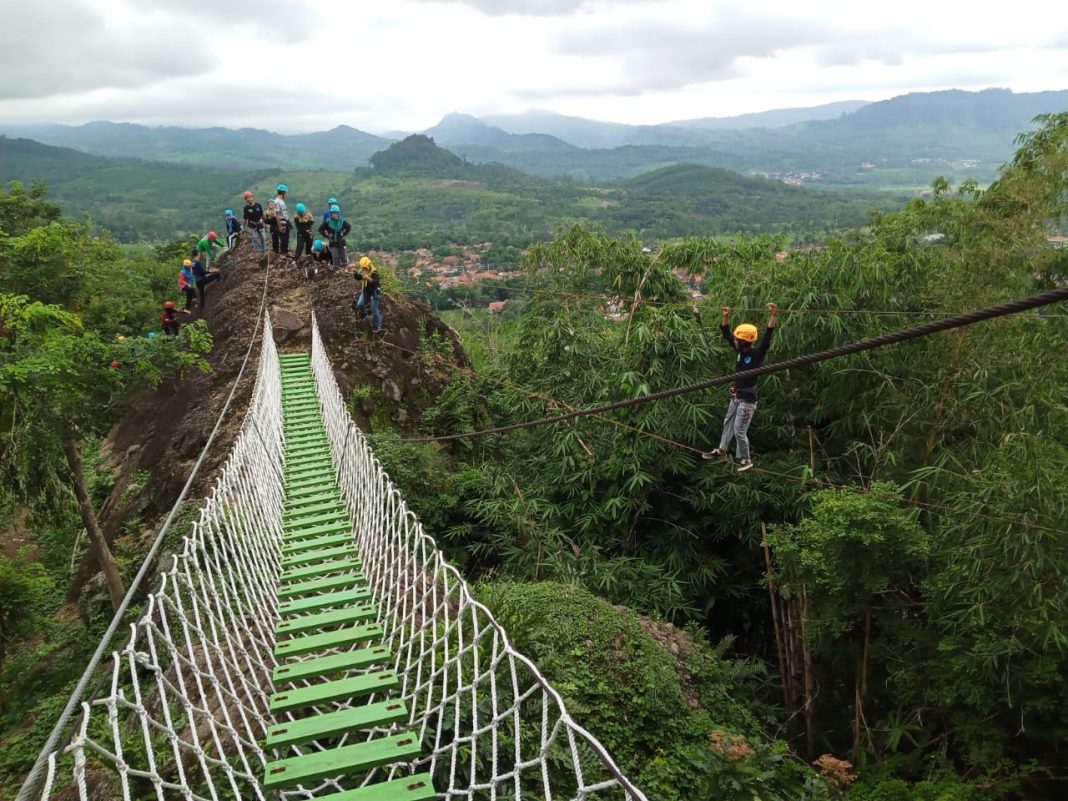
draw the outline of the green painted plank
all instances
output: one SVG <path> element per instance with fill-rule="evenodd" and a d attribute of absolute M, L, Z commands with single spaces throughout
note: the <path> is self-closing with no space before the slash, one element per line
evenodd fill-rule
<path fill-rule="evenodd" d="M 315 562 L 330 560 L 337 558 L 354 558 L 358 557 L 353 545 L 344 545 L 335 547 L 303 552 L 282 558 L 280 565 L 284 568 L 288 568 Z"/>
<path fill-rule="evenodd" d="M 286 536 L 316 526 L 335 522 L 341 520 L 348 522 L 348 513 L 347 508 L 344 504 L 339 502 L 329 509 L 307 514 L 283 522 L 283 532 Z"/>
<path fill-rule="evenodd" d="M 274 693 L 270 699 L 269 710 L 273 714 L 328 704 L 338 701 L 345 701 L 380 692 L 387 692 L 400 686 L 400 682 L 394 670 L 385 670 L 337 680 L 321 682 L 309 686 L 284 690 Z"/>
<path fill-rule="evenodd" d="M 298 598 L 302 596 L 313 595 L 344 587 L 361 586 L 366 585 L 366 578 L 359 572 L 346 572 L 340 574 L 286 585 L 279 588 L 278 597 L 280 601 Z"/>
<path fill-rule="evenodd" d="M 283 545 L 282 556 L 288 556 L 309 549 L 328 547 L 345 544 L 353 543 L 353 536 L 346 523 L 346 530 L 338 533 L 307 539 L 298 539 Z"/>
<path fill-rule="evenodd" d="M 399 722 L 407 718 L 408 713 L 405 703 L 399 700 L 387 700 L 276 724 L 269 728 L 265 748 L 281 748 L 302 743 L 339 736 L 349 732 Z"/>
<path fill-rule="evenodd" d="M 286 462 L 283 469 L 285 476 L 290 477 L 295 477 L 300 474 L 322 469 L 326 467 L 332 467 L 333 464 L 329 454 L 316 454 L 306 458 L 298 459 Z"/>
<path fill-rule="evenodd" d="M 287 445 L 285 449 L 286 456 L 294 456 L 302 452 L 315 449 L 328 448 L 330 443 L 326 435 L 321 433 L 303 439 L 287 438 Z"/>
<path fill-rule="evenodd" d="M 332 511 L 336 508 L 344 509 L 344 505 L 338 502 L 335 501 L 331 502 L 322 502 L 297 510 L 283 514 L 283 525 L 293 523 L 305 517 L 310 516 L 315 513 Z"/>
<path fill-rule="evenodd" d="M 280 576 L 281 581 L 293 582 L 343 571 L 358 570 L 362 568 L 362 561 L 358 558 L 350 558 L 330 561 L 308 566 L 291 569 L 283 572 Z M 280 588 L 280 593 L 290 591 L 291 587 Z"/>
<path fill-rule="evenodd" d="M 333 470 L 318 474 L 310 473 L 304 476 L 288 479 L 285 485 L 287 491 L 306 488 L 328 480 L 336 483 Z"/>
<path fill-rule="evenodd" d="M 279 604 L 278 611 L 282 616 L 309 612 L 333 606 L 339 606 L 368 601 L 372 595 L 371 590 L 360 587 L 331 592 L 325 592 L 314 596 L 287 601 Z"/>
<path fill-rule="evenodd" d="M 277 624 L 275 630 L 276 640 L 302 633 L 330 627 L 362 622 L 375 619 L 377 612 L 376 607 L 372 604 L 363 604 L 349 607 L 293 617 L 284 620 Z"/>
<path fill-rule="evenodd" d="M 298 493 L 287 493 L 287 498 L 283 508 L 284 512 L 294 511 L 308 505 L 323 502 L 328 500 L 340 498 L 340 490 L 335 486 L 325 485 L 325 487 L 310 491 L 305 491 Z"/>
<path fill-rule="evenodd" d="M 301 503 L 307 498 L 314 498 L 318 495 L 330 492 L 339 492 L 336 482 L 323 480 L 317 484 L 309 484 L 295 489 L 287 487 L 286 499 L 286 505 L 289 506 Z"/>
<path fill-rule="evenodd" d="M 354 528 L 351 522 L 346 518 L 334 523 L 316 524 L 308 528 L 295 529 L 283 535 L 283 543 L 287 545 L 305 541 L 323 535 L 344 532 L 352 533 Z"/>
<path fill-rule="evenodd" d="M 369 785 L 356 789 L 339 792 L 319 797 L 320 801 L 427 801 L 436 797 L 431 775 L 427 773 L 422 773 L 403 778 Z"/>
<path fill-rule="evenodd" d="M 321 475 L 326 470 L 333 470 L 333 465 L 331 460 L 327 459 L 314 463 L 309 463 L 295 466 L 283 470 L 287 482 Z"/>
<path fill-rule="evenodd" d="M 376 639 L 382 635 L 382 628 L 380 624 L 373 623 L 290 639 L 276 644 L 274 651 L 274 656 L 279 659 L 291 656 L 295 656 L 363 643 Z"/>
<path fill-rule="evenodd" d="M 359 772 L 383 765 L 411 760 L 421 753 L 420 744 L 416 735 L 408 733 L 368 741 L 340 748 L 315 752 L 268 763 L 265 769 L 263 788 L 269 790 L 291 787 L 341 775 Z"/>
<path fill-rule="evenodd" d="M 385 664 L 391 657 L 389 649 L 384 646 L 379 645 L 355 650 L 347 651 L 322 657 L 316 657 L 300 661 L 292 660 L 275 668 L 272 679 L 275 684 L 281 684 L 301 681 L 356 669 Z"/>

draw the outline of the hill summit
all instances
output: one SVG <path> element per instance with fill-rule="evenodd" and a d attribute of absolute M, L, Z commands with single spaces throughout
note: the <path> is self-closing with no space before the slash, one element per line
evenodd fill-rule
<path fill-rule="evenodd" d="M 467 167 L 466 163 L 456 155 L 437 146 L 433 138 L 420 134 L 414 134 L 398 142 L 393 143 L 387 149 L 371 155 L 370 162 L 375 171 L 384 174 L 399 174 L 457 178 L 461 177 Z"/>

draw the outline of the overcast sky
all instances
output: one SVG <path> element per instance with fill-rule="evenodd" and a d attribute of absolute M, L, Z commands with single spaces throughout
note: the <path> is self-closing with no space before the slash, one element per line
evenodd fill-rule
<path fill-rule="evenodd" d="M 912 91 L 1006 87 L 1019 91 L 1068 89 L 1068 15 L 1057 0 L 1015 0 L 1011 3 L 941 0 L 533 0 L 0 0 L 0 122 L 82 122 L 99 119 L 188 126 L 261 127 L 284 132 L 324 130 L 342 123 L 373 132 L 426 129 L 451 110 L 481 115 L 538 109 L 635 124 L 734 114 L 851 99 L 879 100 Z"/>

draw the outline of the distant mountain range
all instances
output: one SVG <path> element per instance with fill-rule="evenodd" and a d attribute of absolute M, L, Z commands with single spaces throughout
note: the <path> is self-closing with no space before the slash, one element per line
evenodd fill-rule
<path fill-rule="evenodd" d="M 782 109 L 732 117 L 707 117 L 651 126 L 634 126 L 541 112 L 481 117 L 451 113 L 424 133 L 463 159 L 474 162 L 497 162 L 533 174 L 591 182 L 618 181 L 673 164 L 692 163 L 800 182 L 832 186 L 915 189 L 942 175 L 956 181 L 969 176 L 986 183 L 1012 154 L 1016 135 L 1028 128 L 1036 114 L 1068 110 L 1068 91 L 1017 94 L 1001 88 L 977 92 L 951 91 L 906 94 L 883 102 L 847 101 L 808 108 Z M 80 126 L 46 125 L 0 125 L 0 133 L 99 155 L 204 165 L 222 169 L 349 170 L 367 165 L 372 155 L 386 148 L 394 138 L 377 136 L 343 125 L 326 132 L 286 135 L 255 129 L 149 127 L 125 123 L 95 122 Z"/>

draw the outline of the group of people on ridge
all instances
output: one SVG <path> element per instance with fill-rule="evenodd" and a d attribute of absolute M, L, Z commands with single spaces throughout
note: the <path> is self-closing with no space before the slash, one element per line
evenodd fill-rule
<path fill-rule="evenodd" d="M 352 227 L 345 219 L 336 198 L 329 198 L 320 218 L 311 213 L 303 203 L 295 203 L 295 214 L 290 218 L 287 202 L 288 186 L 278 183 L 275 197 L 265 210 L 250 190 L 243 193 L 245 204 L 240 221 L 231 209 L 225 209 L 226 247 L 220 243 L 218 234 L 212 230 L 200 239 L 188 258 L 184 260 L 178 276 L 178 289 L 186 296 L 184 309 L 179 310 L 171 300 L 165 301 L 160 323 L 166 335 L 177 335 L 180 328 L 179 314 L 190 314 L 195 307 L 206 308 L 205 288 L 214 281 L 221 280 L 223 274 L 211 265 L 218 253 L 233 248 L 242 234 L 247 233 L 255 253 L 265 258 L 267 251 L 267 231 L 271 233 L 271 249 L 274 254 L 289 256 L 290 233 L 295 229 L 296 243 L 293 257 L 296 261 L 307 254 L 315 263 L 309 274 L 315 276 L 321 263 L 332 271 L 349 266 L 347 239 Z M 382 332 L 382 319 L 380 310 L 381 278 L 377 268 L 369 257 L 363 256 L 353 274 L 358 288 L 354 308 L 361 321 L 371 315 L 375 333 Z M 322 239 L 313 239 L 313 231 L 318 232 Z"/>
<path fill-rule="evenodd" d="M 267 248 L 266 232 L 271 234 L 271 251 L 277 255 L 290 256 L 290 235 L 295 229 L 296 243 L 292 256 L 296 260 L 307 254 L 313 256 L 317 262 L 328 262 L 328 266 L 336 270 L 349 265 L 346 247 L 346 239 L 351 230 L 350 224 L 346 221 L 336 198 L 329 198 L 318 225 L 316 216 L 301 202 L 295 204 L 295 213 L 291 219 L 287 202 L 289 190 L 287 184 L 277 184 L 276 198 L 268 202 L 266 211 L 251 191 L 244 191 L 243 225 L 227 210 L 228 236 L 232 219 L 236 235 L 243 229 L 248 229 L 255 253 L 266 256 Z M 313 232 L 317 232 L 323 238 L 313 240 Z"/>

